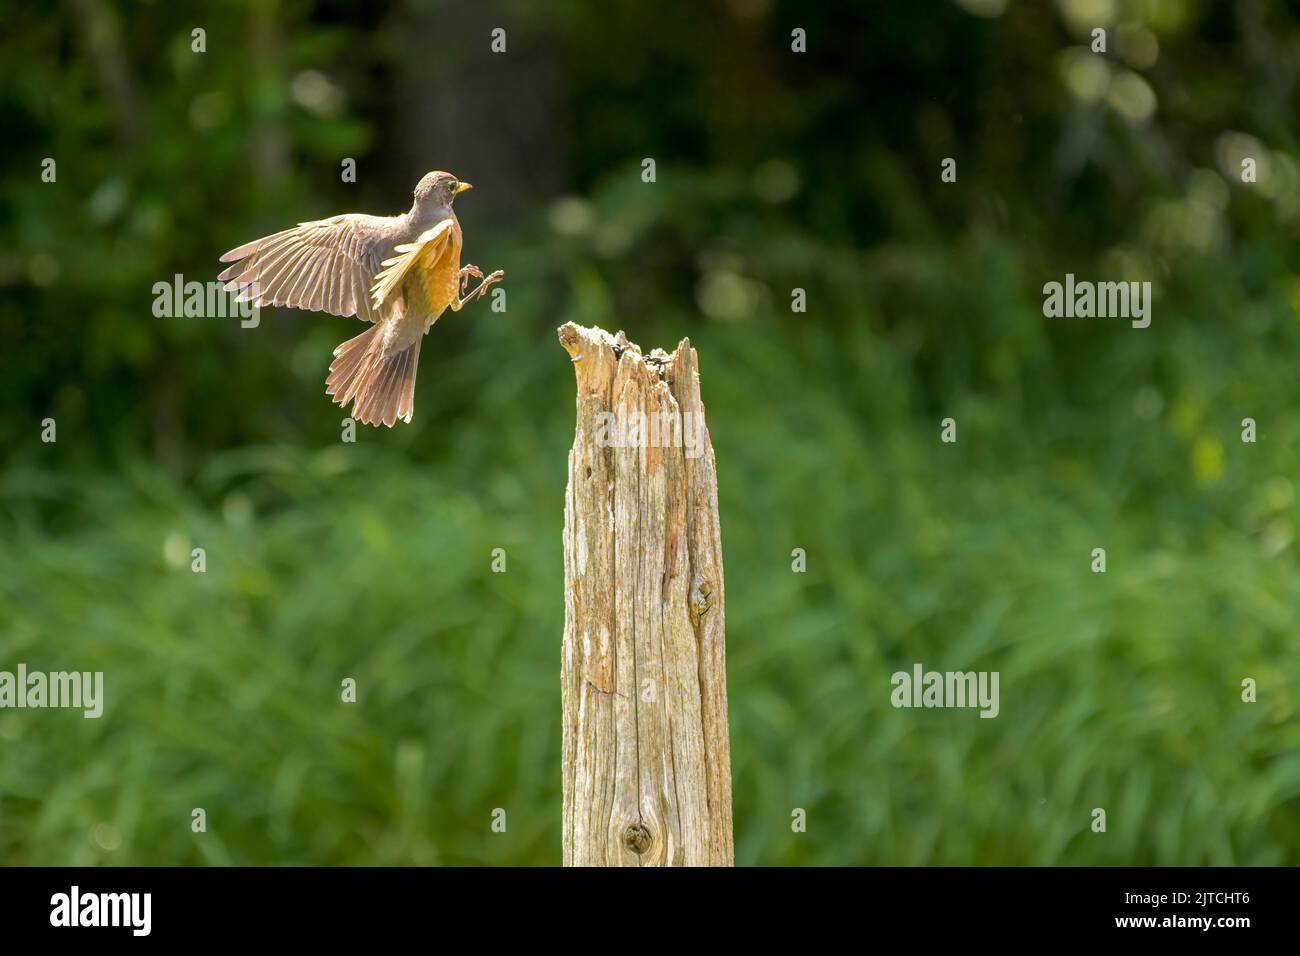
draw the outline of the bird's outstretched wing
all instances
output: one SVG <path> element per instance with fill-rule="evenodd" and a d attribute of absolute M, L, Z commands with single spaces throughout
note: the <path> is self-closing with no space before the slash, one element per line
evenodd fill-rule
<path fill-rule="evenodd" d="M 408 274 L 413 274 L 424 279 L 426 286 L 435 273 L 434 269 L 452 241 L 456 221 L 450 217 L 439 221 L 436 225 L 422 233 L 415 242 L 396 245 L 393 250 L 397 255 L 382 262 L 384 269 L 376 277 L 372 291 L 372 309 L 378 311 L 394 294 Z M 434 290 L 427 290 L 431 299 L 437 299 Z M 445 301 L 438 310 L 445 306 Z"/>
<path fill-rule="evenodd" d="M 345 214 L 322 220 L 306 222 L 231 250 L 220 257 L 220 261 L 234 263 L 219 275 L 227 291 L 239 291 L 241 299 L 255 299 L 257 305 L 281 305 L 373 321 L 381 315 L 369 296 L 370 288 L 382 266 L 383 257 L 392 247 L 391 235 L 396 224 L 395 220 L 360 214 Z"/>

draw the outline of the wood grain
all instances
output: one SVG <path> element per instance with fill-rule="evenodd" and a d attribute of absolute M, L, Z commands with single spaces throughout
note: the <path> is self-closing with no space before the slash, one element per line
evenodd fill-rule
<path fill-rule="evenodd" d="M 562 651 L 563 864 L 607 866 L 703 865 L 728 866 L 734 863 L 726 677 L 723 569 L 716 486 L 716 464 L 700 398 L 697 355 L 685 338 L 671 355 L 657 349 L 647 357 L 623 335 L 568 323 L 557 332 L 573 363 L 576 377 L 576 426 L 564 509 L 565 623 Z"/>

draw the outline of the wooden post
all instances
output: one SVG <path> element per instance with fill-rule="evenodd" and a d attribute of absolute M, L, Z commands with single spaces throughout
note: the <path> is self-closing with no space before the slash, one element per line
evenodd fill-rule
<path fill-rule="evenodd" d="M 563 710 L 563 853 L 565 865 L 730 865 L 734 864 L 725 657 L 723 571 L 714 455 L 702 414 L 696 352 L 684 338 L 670 356 L 658 348 L 647 357 L 624 336 L 568 323 L 557 332 L 575 367 L 577 391 L 576 436 L 570 454 L 564 525 L 565 623 L 562 658 Z"/>

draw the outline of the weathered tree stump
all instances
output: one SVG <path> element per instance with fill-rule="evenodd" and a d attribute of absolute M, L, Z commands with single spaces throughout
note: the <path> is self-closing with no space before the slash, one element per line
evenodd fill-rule
<path fill-rule="evenodd" d="M 702 414 L 696 353 L 684 338 L 670 356 L 658 348 L 647 357 L 624 337 L 567 323 L 557 333 L 575 366 L 577 418 L 565 504 L 565 625 L 563 641 L 563 852 L 565 865 L 730 865 L 734 863 L 726 679 L 722 556 L 714 455 Z"/>

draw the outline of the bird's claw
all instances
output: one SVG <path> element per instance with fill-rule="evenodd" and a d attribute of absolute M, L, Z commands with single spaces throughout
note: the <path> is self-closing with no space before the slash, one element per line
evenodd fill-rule
<path fill-rule="evenodd" d="M 482 280 L 483 274 L 477 265 L 467 264 L 460 268 L 459 273 L 460 293 L 463 296 L 467 287 L 469 278 L 472 277 Z"/>
<path fill-rule="evenodd" d="M 479 274 L 480 281 L 478 286 L 472 291 L 465 295 L 460 299 L 459 306 L 462 307 L 469 302 L 485 294 L 490 285 L 500 281 L 504 278 L 504 270 L 496 270 L 484 278 Z"/>

